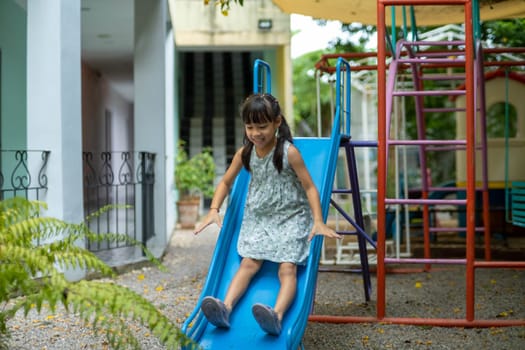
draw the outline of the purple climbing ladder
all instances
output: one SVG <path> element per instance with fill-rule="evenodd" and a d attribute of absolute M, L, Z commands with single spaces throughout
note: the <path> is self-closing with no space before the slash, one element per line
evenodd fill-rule
<path fill-rule="evenodd" d="M 446 96 L 453 98 L 466 95 L 465 41 L 410 41 L 401 40 L 397 43 L 394 58 L 389 65 L 386 98 L 386 138 L 387 160 L 389 150 L 395 147 L 417 146 L 420 166 L 421 198 L 385 198 L 385 205 L 414 205 L 422 208 L 423 221 L 424 258 L 399 259 L 385 258 L 385 263 L 426 263 L 428 268 L 431 263 L 464 263 L 465 259 L 432 259 L 430 255 L 430 236 L 445 230 L 449 231 L 466 232 L 466 225 L 455 228 L 441 228 L 430 225 L 437 221 L 430 219 L 432 208 L 437 205 L 447 205 L 461 208 L 467 205 L 464 187 L 459 186 L 451 187 L 432 187 L 427 174 L 427 152 L 454 151 L 466 150 L 467 144 L 466 134 L 462 139 L 437 140 L 428 138 L 425 122 L 428 118 L 439 118 L 439 113 L 455 113 L 460 118 L 465 116 L 466 108 L 445 106 L 441 107 L 426 107 L 425 96 Z M 476 119 L 475 124 L 479 126 L 479 133 L 475 135 L 475 149 L 481 161 L 481 177 L 479 181 L 481 185 L 476 191 L 481 192 L 482 200 L 483 224 L 475 227 L 475 232 L 484 232 L 486 241 L 490 240 L 487 167 L 487 154 L 483 71 L 482 52 L 478 46 L 474 67 L 474 98 Z M 390 132 L 394 98 L 414 98 L 415 116 L 417 128 L 417 139 L 393 139 Z M 410 73 L 403 75 L 411 77 L 411 88 L 399 87 L 398 78 L 401 73 Z M 431 198 L 429 193 L 456 192 L 456 199 Z M 490 248 L 485 253 L 485 258 L 490 260 Z M 433 81 L 434 85 L 424 84 L 425 81 Z"/>

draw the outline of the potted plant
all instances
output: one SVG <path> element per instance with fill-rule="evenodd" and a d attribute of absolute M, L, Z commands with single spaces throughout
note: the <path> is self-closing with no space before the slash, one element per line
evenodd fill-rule
<path fill-rule="evenodd" d="M 214 192 L 215 165 L 211 151 L 209 147 L 203 149 L 203 151 L 190 158 L 187 152 L 184 141 L 180 141 L 176 158 L 175 171 L 175 186 L 179 193 L 179 199 L 177 203 L 178 216 L 178 220 L 181 226 L 185 228 L 193 228 L 198 219 L 201 200 L 202 197 L 212 197 Z"/>

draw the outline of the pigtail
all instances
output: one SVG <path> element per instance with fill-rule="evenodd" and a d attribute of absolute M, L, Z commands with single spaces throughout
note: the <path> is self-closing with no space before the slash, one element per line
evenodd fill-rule
<path fill-rule="evenodd" d="M 281 115 L 281 123 L 277 131 L 277 141 L 273 157 L 273 161 L 274 165 L 280 174 L 283 167 L 284 147 L 285 141 L 290 141 L 288 142 L 293 143 L 293 138 L 289 127 L 284 116 Z"/>
<path fill-rule="evenodd" d="M 244 145 L 241 155 L 241 158 L 243 165 L 247 171 L 251 172 L 250 164 L 251 154 L 254 146 L 252 142 L 250 142 L 246 136 L 245 134 L 243 143 Z"/>

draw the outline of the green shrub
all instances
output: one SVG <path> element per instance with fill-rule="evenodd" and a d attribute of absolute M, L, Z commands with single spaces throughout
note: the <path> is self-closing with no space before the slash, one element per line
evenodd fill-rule
<path fill-rule="evenodd" d="M 110 345 L 115 349 L 126 348 L 140 349 L 140 345 L 129 325 L 133 322 L 138 322 L 147 328 L 168 348 L 177 348 L 182 344 L 190 344 L 190 340 L 165 316 L 147 300 L 131 290 L 110 281 L 94 280 L 68 281 L 63 274 L 64 269 L 77 268 L 111 277 L 115 274 L 112 269 L 92 253 L 78 245 L 88 239 L 92 240 L 129 241 L 128 236 L 115 234 L 94 234 L 85 223 L 73 224 L 54 218 L 41 216 L 45 203 L 16 198 L 0 201 L 0 349 L 7 349 L 9 336 L 7 321 L 21 309 L 26 317 L 31 309 L 35 309 L 40 313 L 45 305 L 53 312 L 59 304 L 63 305 L 66 311 L 74 313 L 87 324 L 92 326 L 96 333 L 105 335 Z M 159 264 L 148 252 L 150 259 Z"/>
<path fill-rule="evenodd" d="M 183 141 L 181 141 L 178 148 L 175 167 L 175 184 L 180 193 L 181 198 L 188 197 L 197 197 L 201 194 L 207 197 L 211 197 L 214 193 L 215 165 L 211 151 L 209 147 L 190 158 L 185 150 Z"/>

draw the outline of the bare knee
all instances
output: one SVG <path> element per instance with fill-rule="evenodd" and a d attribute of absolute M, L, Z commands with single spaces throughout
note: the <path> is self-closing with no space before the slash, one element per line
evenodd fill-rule
<path fill-rule="evenodd" d="M 279 278 L 282 282 L 282 280 L 296 279 L 297 269 L 296 265 L 292 263 L 281 263 L 279 267 L 279 273 L 278 271 Z"/>
<path fill-rule="evenodd" d="M 249 258 L 243 258 L 240 265 L 239 269 L 243 271 L 245 273 L 251 275 L 255 275 L 259 270 L 262 264 L 262 261 Z"/>

